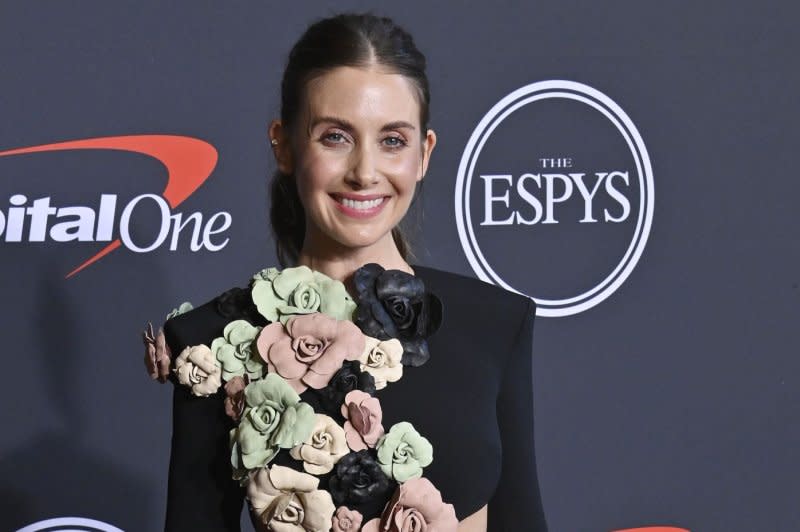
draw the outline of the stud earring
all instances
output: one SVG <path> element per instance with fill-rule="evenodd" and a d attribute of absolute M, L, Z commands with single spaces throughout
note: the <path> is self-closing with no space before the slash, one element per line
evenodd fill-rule
<path fill-rule="evenodd" d="M 272 138 L 271 141 L 270 140 L 272 146 L 277 146 L 278 144 L 278 140 L 274 138 Z"/>

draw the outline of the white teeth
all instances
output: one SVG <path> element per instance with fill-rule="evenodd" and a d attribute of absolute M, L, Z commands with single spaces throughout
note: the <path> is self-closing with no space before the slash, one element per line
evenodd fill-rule
<path fill-rule="evenodd" d="M 379 198 L 371 200 L 361 201 L 354 200 L 346 198 L 338 198 L 339 202 L 343 205 L 349 208 L 357 210 L 368 210 L 376 207 L 381 204 L 384 200 L 384 198 Z"/>

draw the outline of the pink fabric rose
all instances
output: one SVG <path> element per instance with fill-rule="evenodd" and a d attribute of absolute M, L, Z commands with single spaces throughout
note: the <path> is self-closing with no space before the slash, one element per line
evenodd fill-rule
<path fill-rule="evenodd" d="M 270 372 L 276 373 L 285 379 L 297 393 L 301 393 L 309 387 L 316 389 L 324 388 L 336 371 L 340 369 L 345 360 L 357 360 L 362 354 L 365 344 L 365 337 L 353 322 L 344 320 L 340 321 L 321 313 L 314 313 L 290 318 L 284 326 L 278 321 L 263 328 L 257 339 L 258 352 L 267 365 Z"/>
<path fill-rule="evenodd" d="M 353 390 L 346 395 L 341 410 L 342 415 L 345 419 L 344 430 L 347 443 L 351 450 L 358 451 L 375 447 L 378 440 L 385 432 L 382 424 L 382 410 L 378 399 L 360 390 Z"/>
<path fill-rule="evenodd" d="M 409 480 L 401 484 L 385 508 L 380 518 L 372 519 L 363 527 L 362 532 L 457 532 L 458 524 L 453 505 L 444 503 L 441 498 L 441 494 L 428 479 L 422 477 Z"/>
<path fill-rule="evenodd" d="M 143 331 L 142 336 L 145 348 L 144 363 L 151 378 L 162 383 L 166 382 L 169 373 L 172 356 L 170 349 L 166 342 L 163 330 L 159 329 L 158 334 L 154 336 L 152 323 L 148 323 L 147 328 Z"/>
<path fill-rule="evenodd" d="M 244 409 L 245 403 L 244 391 L 250 378 L 240 376 L 236 376 L 224 385 L 226 396 L 224 404 L 226 414 L 238 423 Z"/>
<path fill-rule="evenodd" d="M 361 513 L 355 510 L 352 510 L 344 506 L 342 506 L 337 509 L 332 521 L 332 532 L 355 532 L 359 531 L 362 523 L 363 517 Z"/>

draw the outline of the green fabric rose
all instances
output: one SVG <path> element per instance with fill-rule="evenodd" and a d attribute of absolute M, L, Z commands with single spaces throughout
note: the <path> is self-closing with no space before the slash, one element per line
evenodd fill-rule
<path fill-rule="evenodd" d="M 311 406 L 300 401 L 300 397 L 284 379 L 275 374 L 269 374 L 263 379 L 249 384 L 245 390 L 245 408 L 239 426 L 231 431 L 232 450 L 231 461 L 235 470 L 262 468 L 271 461 L 281 448 L 289 449 L 304 442 L 310 436 L 316 421 L 316 414 Z"/>
<path fill-rule="evenodd" d="M 173 308 L 166 316 L 165 320 L 168 320 L 172 318 L 185 313 L 193 309 L 193 305 L 187 301 L 180 304 L 177 308 Z"/>
<path fill-rule="evenodd" d="M 380 438 L 376 446 L 378 462 L 385 475 L 401 483 L 413 478 L 421 477 L 423 468 L 429 466 L 433 459 L 433 449 L 429 441 L 418 433 L 411 423 L 401 422 L 392 426 L 390 430 Z"/>
<path fill-rule="evenodd" d="M 260 314 L 272 322 L 279 321 L 284 324 L 291 316 L 321 312 L 339 320 L 350 320 L 356 307 L 355 303 L 347 293 L 343 284 L 305 266 L 301 266 L 294 268 L 287 268 L 280 272 L 271 267 L 254 275 L 251 296 Z"/>
<path fill-rule="evenodd" d="M 267 281 L 271 281 L 280 274 L 280 270 L 274 267 L 270 267 L 261 270 L 252 276 L 252 281 L 262 280 Z"/>
<path fill-rule="evenodd" d="M 222 378 L 228 382 L 234 377 L 247 375 L 251 381 L 260 379 L 263 374 L 264 367 L 258 355 L 252 348 L 255 339 L 259 333 L 262 327 L 257 327 L 244 320 L 236 320 L 231 322 L 224 328 L 222 337 L 215 338 L 211 344 L 211 350 L 222 368 Z"/>

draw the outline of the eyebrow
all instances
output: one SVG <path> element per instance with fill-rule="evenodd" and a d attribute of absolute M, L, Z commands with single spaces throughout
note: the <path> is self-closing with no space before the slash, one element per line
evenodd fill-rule
<path fill-rule="evenodd" d="M 333 116 L 323 116 L 315 118 L 310 124 L 309 129 L 310 130 L 322 123 L 331 123 L 336 125 L 339 127 L 348 131 L 352 131 L 356 129 L 353 124 L 344 119 Z M 408 122 L 400 120 L 401 121 L 396 121 L 390 122 L 382 126 L 381 131 L 406 128 L 412 130 L 416 129 L 414 125 Z"/>

